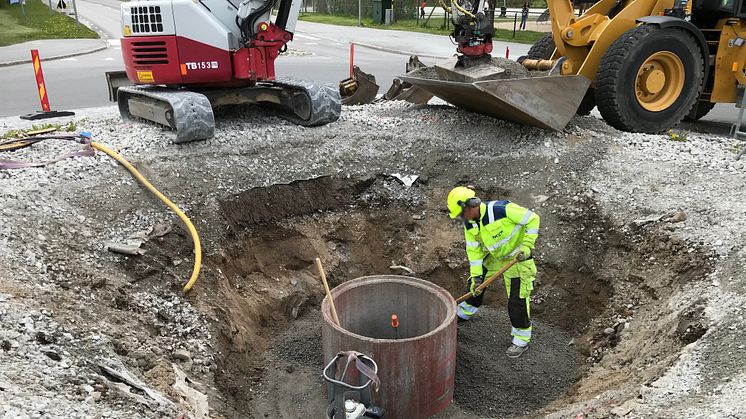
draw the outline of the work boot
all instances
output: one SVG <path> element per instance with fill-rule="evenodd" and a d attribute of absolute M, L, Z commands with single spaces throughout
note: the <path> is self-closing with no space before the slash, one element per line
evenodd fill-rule
<path fill-rule="evenodd" d="M 524 346 L 518 346 L 514 344 L 510 344 L 512 345 L 507 349 L 506 353 L 508 357 L 513 358 L 517 358 L 521 356 L 528 349 L 528 345 Z"/>

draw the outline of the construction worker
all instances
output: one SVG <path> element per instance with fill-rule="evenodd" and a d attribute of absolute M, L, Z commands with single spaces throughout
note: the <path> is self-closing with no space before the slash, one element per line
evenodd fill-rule
<path fill-rule="evenodd" d="M 483 203 L 471 187 L 456 187 L 449 192 L 447 203 L 450 217 L 462 221 L 464 225 L 466 252 L 470 267 L 470 275 L 466 289 L 473 295 L 467 300 L 459 304 L 456 311 L 460 321 L 468 320 L 476 314 L 483 301 L 484 292 L 479 292 L 475 289 L 487 278 L 493 275 L 514 258 L 520 261 L 504 272 L 504 281 L 508 297 L 508 312 L 512 327 L 512 342 L 506 353 L 510 358 L 518 357 L 528 349 L 532 331 L 529 301 L 537 269 L 532 254 L 535 242 L 538 236 L 540 217 L 532 211 L 508 201 L 491 201 Z"/>

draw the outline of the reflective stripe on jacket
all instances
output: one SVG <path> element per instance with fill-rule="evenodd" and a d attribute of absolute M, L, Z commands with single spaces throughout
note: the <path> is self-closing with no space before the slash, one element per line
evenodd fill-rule
<path fill-rule="evenodd" d="M 467 257 L 469 261 L 471 276 L 479 276 L 484 274 L 482 264 L 484 258 L 490 254 L 497 259 L 510 259 L 518 253 L 522 245 L 533 250 L 539 232 L 540 218 L 537 214 L 530 210 L 508 201 L 489 201 L 480 205 L 480 221 L 468 221 L 464 222 L 466 249 Z"/>

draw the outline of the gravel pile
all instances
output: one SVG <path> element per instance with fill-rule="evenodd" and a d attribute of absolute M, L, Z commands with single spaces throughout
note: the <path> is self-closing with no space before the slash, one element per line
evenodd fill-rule
<path fill-rule="evenodd" d="M 54 319 L 55 312 L 27 306 L 28 301 L 18 300 L 8 294 L 0 293 L 0 366 L 0 390 L 2 394 L 0 413 L 5 418 L 86 417 L 130 418 L 143 414 L 142 409 L 113 397 L 110 403 L 103 403 L 102 397 L 109 398 L 107 381 L 90 369 L 92 359 L 80 356 L 80 346 L 103 344 L 105 337 L 92 331 L 87 337 L 71 333 L 72 329 L 59 325 Z"/>
<path fill-rule="evenodd" d="M 623 139 L 616 141 L 622 147 L 610 160 L 594 163 L 597 170 L 593 170 L 594 186 L 620 214 L 636 214 L 639 218 L 670 217 L 679 212 L 680 222 L 669 223 L 667 229 L 694 243 L 708 244 L 723 256 L 740 247 L 740 243 L 724 232 L 729 230 L 735 232 L 746 231 L 746 207 L 743 203 L 746 198 L 746 192 L 743 187 L 743 175 L 746 168 L 746 158 L 735 162 L 735 157 L 741 143 L 732 139 L 692 133 L 685 142 L 670 141 L 667 135 L 626 134 Z M 722 199 L 712 199 L 713 195 L 719 195 Z"/>

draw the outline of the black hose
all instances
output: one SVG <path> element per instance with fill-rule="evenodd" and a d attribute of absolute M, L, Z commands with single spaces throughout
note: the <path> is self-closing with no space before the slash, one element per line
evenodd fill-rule
<path fill-rule="evenodd" d="M 254 31 L 254 26 L 258 17 L 270 10 L 274 5 L 274 0 L 267 0 L 262 7 L 251 13 L 241 22 L 240 28 L 245 42 L 249 42 L 253 39 L 256 34 Z"/>

